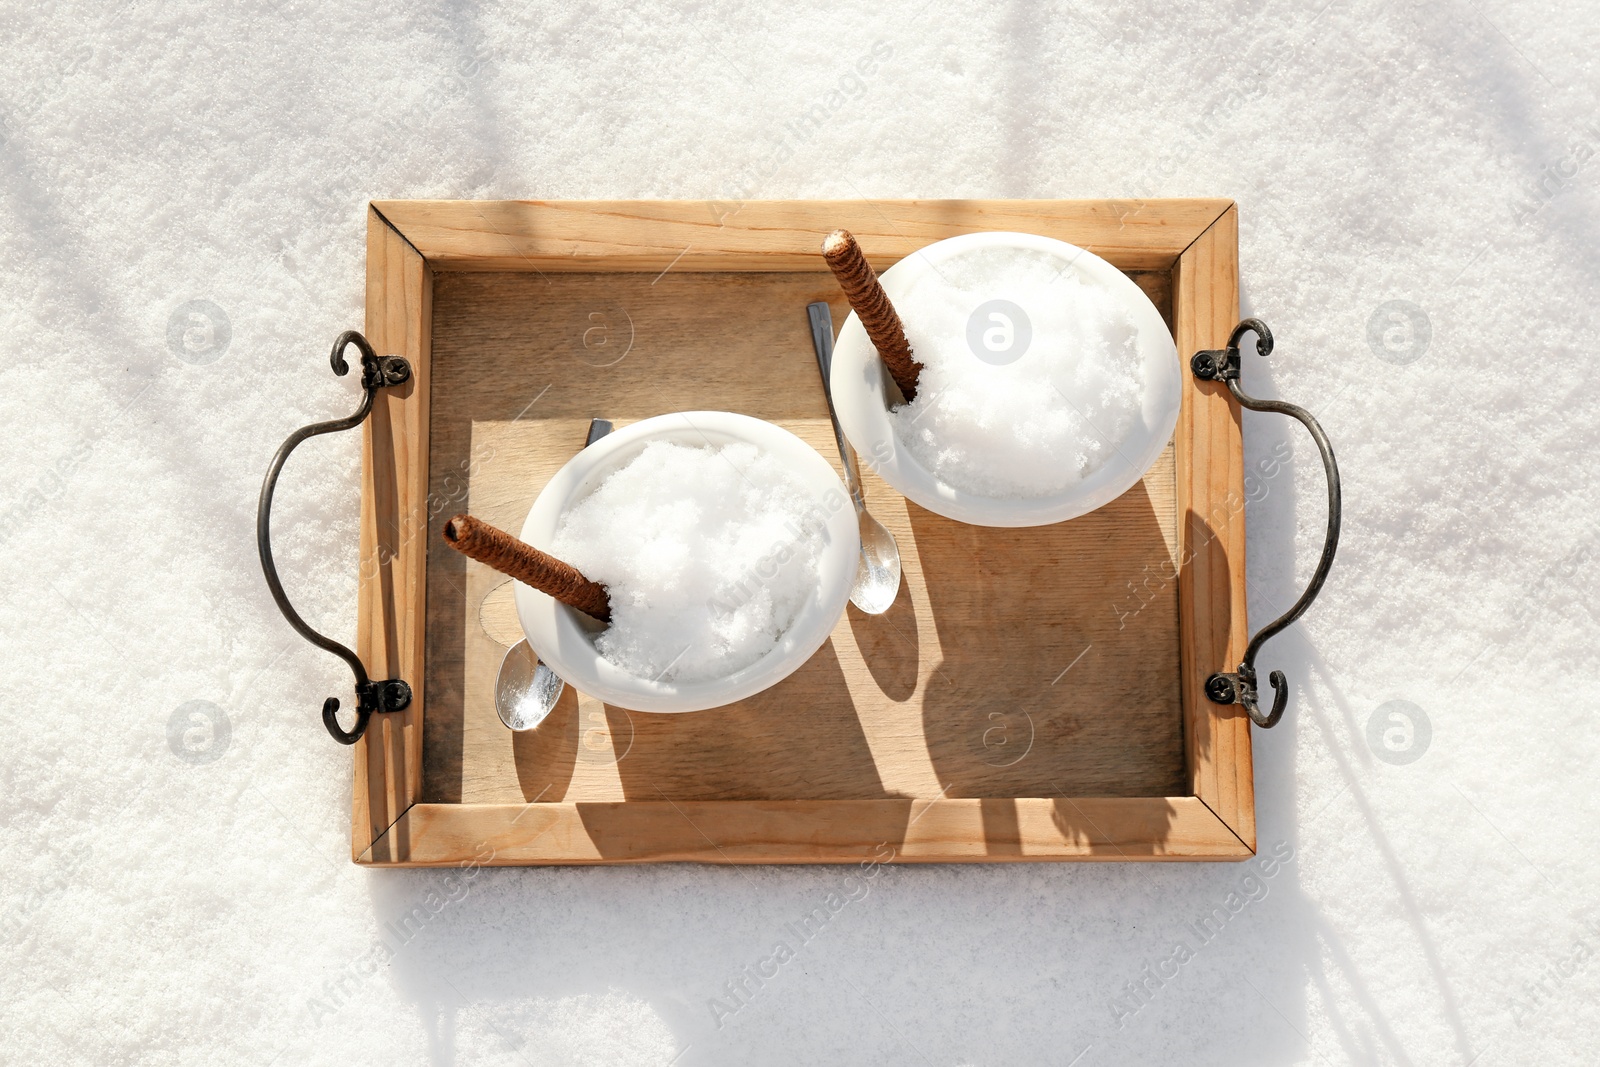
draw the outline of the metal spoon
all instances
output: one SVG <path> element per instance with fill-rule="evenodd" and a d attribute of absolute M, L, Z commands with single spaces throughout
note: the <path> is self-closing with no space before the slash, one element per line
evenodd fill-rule
<path fill-rule="evenodd" d="M 896 599 L 901 580 L 901 558 L 893 535 L 867 512 L 855 453 L 842 432 L 831 395 L 831 363 L 833 351 L 833 330 L 829 305 L 825 302 L 814 302 L 807 307 L 815 350 L 829 412 L 846 476 L 847 487 L 858 516 L 861 550 L 857 573 L 850 599 L 860 610 L 868 614 L 881 614 L 887 611 Z"/>
<path fill-rule="evenodd" d="M 495 687 L 495 705 L 498 716 L 509 729 L 519 732 L 532 729 L 544 720 L 557 703 L 565 688 L 565 682 L 540 660 L 524 637 L 507 650 L 498 672 Z M 613 431 L 612 423 L 602 419 L 593 419 L 585 443 L 586 447 Z"/>

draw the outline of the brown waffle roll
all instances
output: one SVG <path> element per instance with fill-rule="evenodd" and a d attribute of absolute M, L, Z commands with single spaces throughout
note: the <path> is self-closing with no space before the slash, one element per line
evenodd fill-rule
<path fill-rule="evenodd" d="M 574 567 L 541 551 L 506 532 L 462 512 L 449 520 L 443 528 L 443 539 L 458 551 L 601 621 L 609 622 L 611 615 L 608 594 L 605 587 L 588 579 Z"/>
<path fill-rule="evenodd" d="M 900 319 L 875 273 L 866 260 L 855 238 L 847 230 L 833 231 L 823 242 L 822 253 L 866 331 L 907 401 L 914 399 L 922 365 L 914 358 Z"/>

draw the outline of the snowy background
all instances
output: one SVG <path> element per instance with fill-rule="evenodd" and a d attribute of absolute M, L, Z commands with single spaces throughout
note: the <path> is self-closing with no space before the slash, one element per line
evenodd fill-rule
<path fill-rule="evenodd" d="M 1600 417 L 1594 356 L 1600 264 L 1600 13 L 1586 3 L 1275 1 L 1113 7 L 904 1 L 801 12 L 723 2 L 426 5 L 11 3 L 0 16 L 0 436 L 3 440 L 0 1056 L 6 1063 L 319 1063 L 1564 1064 L 1600 1057 L 1597 755 L 1600 627 L 1595 614 Z M 1270 875 L 1243 865 L 1069 865 L 890 868 L 720 1029 L 707 1004 L 845 878 L 839 868 L 486 870 L 387 960 L 374 948 L 385 925 L 446 888 L 443 873 L 359 870 L 348 862 L 350 758 L 317 721 L 321 699 L 350 686 L 343 667 L 295 638 L 269 601 L 253 552 L 253 506 L 267 459 L 291 427 L 351 411 L 355 388 L 327 373 L 328 340 L 361 321 L 368 198 L 1156 197 L 1225 195 L 1239 201 L 1245 305 L 1278 334 L 1272 359 L 1247 358 L 1246 387 L 1310 404 L 1334 438 L 1345 476 L 1345 537 L 1331 583 L 1308 618 L 1266 651 L 1296 686 L 1285 723 L 1255 740 L 1260 850 L 1293 856 Z M 355 635 L 358 445 L 352 434 L 302 448 L 280 485 L 277 546 L 291 595 L 312 622 L 349 641 Z M 1259 622 L 1291 601 L 1314 563 L 1324 521 L 1322 475 L 1309 440 L 1276 416 L 1246 417 L 1247 460 L 1292 446 L 1292 466 L 1249 511 L 1251 615 Z M 1249 905 L 1131 1013 L 1126 987 L 1235 890 Z M 801 143 L 781 126 L 838 90 L 828 124 Z M 877 40 L 893 54 L 860 84 L 843 80 Z M 771 173 L 783 137 L 801 151 Z"/>

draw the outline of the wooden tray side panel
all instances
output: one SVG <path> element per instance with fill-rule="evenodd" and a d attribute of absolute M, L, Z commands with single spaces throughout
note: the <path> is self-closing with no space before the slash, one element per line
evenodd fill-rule
<path fill-rule="evenodd" d="M 366 337 L 379 354 L 400 354 L 410 361 L 413 376 L 404 386 L 379 392 L 363 429 L 363 477 L 357 651 L 373 678 L 402 678 L 413 686 L 413 703 L 403 712 L 374 716 L 364 737 L 356 743 L 352 815 L 352 855 L 358 860 L 419 797 L 421 779 L 426 548 L 421 538 L 427 527 L 429 398 L 433 284 L 431 270 L 419 252 L 376 213 L 368 212 Z"/>
<path fill-rule="evenodd" d="M 854 864 L 1095 860 L 1237 860 L 1252 854 L 1210 808 L 1195 798 L 1039 798 L 745 802 L 649 801 L 486 805 L 418 803 L 389 832 L 394 842 L 379 865 L 423 866 L 653 863 L 680 861 L 725 864 L 792 863 L 850 863 Z"/>
<path fill-rule="evenodd" d="M 1187 369 L 1187 360 L 1198 350 L 1223 347 L 1238 318 L 1238 234 L 1236 209 L 1230 207 L 1177 261 L 1175 293 L 1178 353 L 1185 366 L 1186 391 L 1176 436 L 1178 479 L 1180 639 L 1183 699 L 1191 789 L 1254 851 L 1255 835 L 1250 723 L 1242 708 L 1217 706 L 1204 695 L 1204 683 L 1212 672 L 1236 669 L 1247 642 L 1243 457 L 1240 408 L 1223 384 L 1196 381 Z"/>
<path fill-rule="evenodd" d="M 724 202 L 720 201 L 379 201 L 373 206 L 415 245 L 435 269 L 459 271 L 591 271 L 816 270 L 821 239 L 834 228 L 850 228 L 879 269 L 938 239 L 973 231 L 1015 231 L 1050 234 L 1088 249 L 1128 271 L 1169 270 L 1180 253 L 1232 204 L 1221 199 L 1174 199 L 1158 201 L 974 200 L 773 201 Z"/>

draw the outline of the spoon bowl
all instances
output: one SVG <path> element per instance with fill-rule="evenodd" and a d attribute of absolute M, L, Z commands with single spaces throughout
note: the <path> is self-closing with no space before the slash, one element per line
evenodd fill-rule
<path fill-rule="evenodd" d="M 887 612 L 897 597 L 901 579 L 901 561 L 896 542 L 889 531 L 866 511 L 858 512 L 861 546 L 861 551 L 855 583 L 850 599 L 862 612 L 875 615 Z"/>
<path fill-rule="evenodd" d="M 549 715 L 565 689 L 564 681 L 540 661 L 524 638 L 507 650 L 496 678 L 495 703 L 498 716 L 509 729 L 519 732 L 534 729 Z"/>

